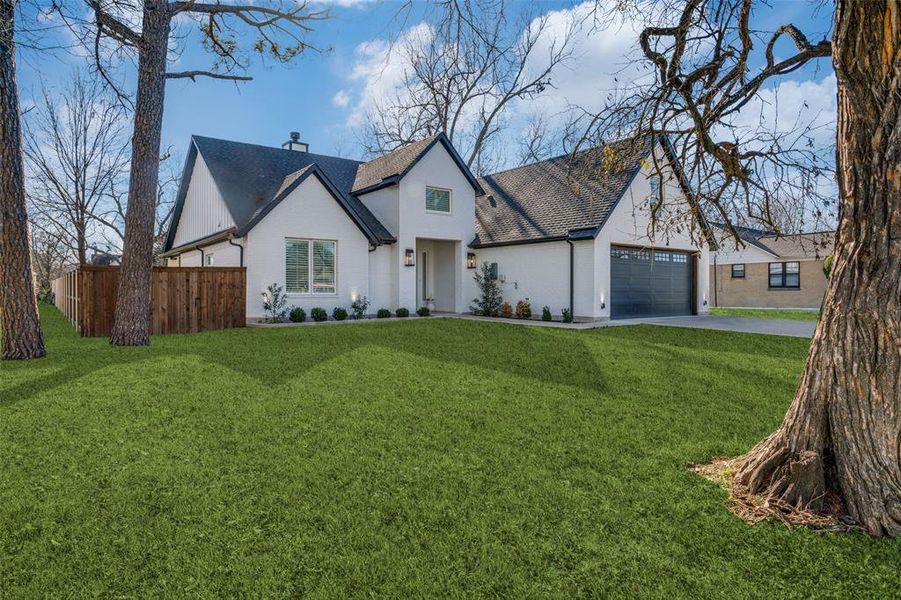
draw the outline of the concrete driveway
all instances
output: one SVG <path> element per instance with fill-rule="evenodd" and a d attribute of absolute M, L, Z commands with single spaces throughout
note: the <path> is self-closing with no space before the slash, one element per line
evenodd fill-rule
<path fill-rule="evenodd" d="M 666 326 L 696 328 L 752 333 L 801 337 L 811 338 L 815 328 L 816 322 L 786 320 L 700 315 L 696 316 L 660 317 L 640 319 L 627 319 L 613 321 L 609 324 L 621 325 L 650 324 Z"/>

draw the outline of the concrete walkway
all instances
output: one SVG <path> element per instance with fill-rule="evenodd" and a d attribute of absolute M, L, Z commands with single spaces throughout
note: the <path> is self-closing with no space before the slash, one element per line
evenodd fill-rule
<path fill-rule="evenodd" d="M 644 318 L 564 323 L 558 321 L 548 322 L 532 320 L 489 318 L 469 314 L 435 313 L 429 319 L 449 318 L 526 326 L 578 330 L 587 330 L 608 327 L 630 326 L 646 324 L 677 327 L 681 327 L 812 338 L 815 326 L 814 322 L 751 318 L 708 316 L 710 315 Z M 397 318 L 352 320 L 315 322 L 310 320 L 300 323 L 262 323 L 256 320 L 246 322 L 248 327 L 267 328 L 306 327 L 324 325 L 347 325 L 367 323 L 387 323 L 423 319 L 415 315 L 401 319 Z"/>
<path fill-rule="evenodd" d="M 464 319 L 566 329 L 584 330 L 605 327 L 625 326 L 647 324 L 666 326 L 696 328 L 727 331 L 812 338 L 816 322 L 769 319 L 713 316 L 707 315 L 647 318 L 584 322 L 579 322 L 567 324 L 559 322 L 526 321 L 514 319 L 504 319 L 488 318 L 471 315 L 448 315 L 443 316 Z"/>
<path fill-rule="evenodd" d="M 797 321 L 787 320 L 700 315 L 696 316 L 665 317 L 621 320 L 611 322 L 619 325 L 649 324 L 678 327 L 696 328 L 751 333 L 812 338 L 816 323 L 811 321 Z"/>

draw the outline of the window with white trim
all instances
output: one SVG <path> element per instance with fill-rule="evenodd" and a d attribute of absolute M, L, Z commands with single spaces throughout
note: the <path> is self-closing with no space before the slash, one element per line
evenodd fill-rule
<path fill-rule="evenodd" d="M 445 213 L 449 214 L 451 211 L 451 194 L 450 190 L 430 187 L 426 187 L 426 210 L 430 212 Z"/>
<path fill-rule="evenodd" d="M 286 262 L 286 289 L 287 293 L 308 294 L 336 294 L 336 241 L 286 238 L 285 242 Z"/>

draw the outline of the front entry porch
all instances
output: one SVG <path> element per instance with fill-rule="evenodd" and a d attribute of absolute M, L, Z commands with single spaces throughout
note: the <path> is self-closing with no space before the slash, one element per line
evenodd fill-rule
<path fill-rule="evenodd" d="M 433 301 L 435 311 L 457 313 L 466 309 L 459 305 L 460 299 L 458 288 L 463 268 L 459 241 L 416 238 L 416 307 L 426 306 Z"/>

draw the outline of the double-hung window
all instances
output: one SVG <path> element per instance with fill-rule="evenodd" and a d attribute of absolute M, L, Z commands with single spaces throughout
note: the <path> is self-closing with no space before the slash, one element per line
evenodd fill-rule
<path fill-rule="evenodd" d="M 745 264 L 733 264 L 731 267 L 731 278 L 745 278 Z"/>
<path fill-rule="evenodd" d="M 451 210 L 451 194 L 450 190 L 430 187 L 426 187 L 426 211 L 436 213 L 450 214 Z"/>
<path fill-rule="evenodd" d="M 336 294 L 336 241 L 287 238 L 285 242 L 286 264 L 286 289 L 287 293 L 310 294 Z"/>
<path fill-rule="evenodd" d="M 800 288 L 800 267 L 799 262 L 782 262 L 780 263 L 769 263 L 769 288 Z"/>

